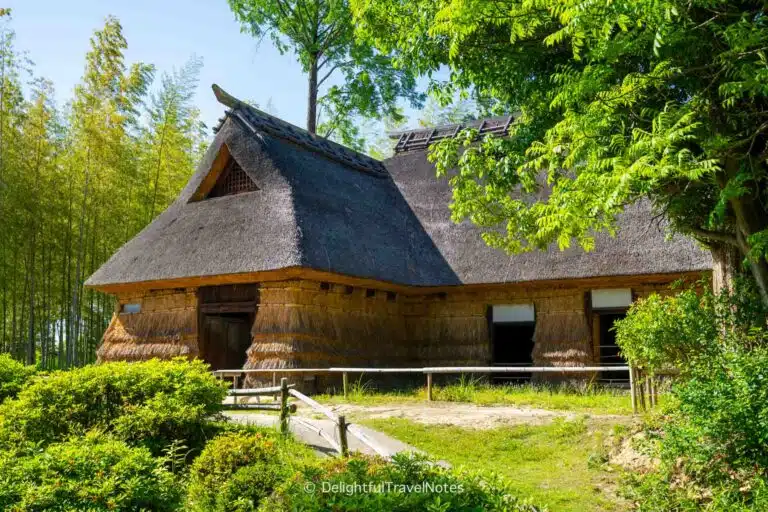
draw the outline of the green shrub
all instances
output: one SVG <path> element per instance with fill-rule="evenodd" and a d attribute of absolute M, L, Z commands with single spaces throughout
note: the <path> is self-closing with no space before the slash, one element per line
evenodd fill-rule
<path fill-rule="evenodd" d="M 9 398 L 14 398 L 35 373 L 36 369 L 32 366 L 27 366 L 15 360 L 7 354 L 0 354 L 0 403 Z"/>
<path fill-rule="evenodd" d="M 686 291 L 675 297 L 652 297 L 633 306 L 627 318 L 618 324 L 617 339 L 623 352 L 633 364 L 653 370 L 674 364 L 682 373 L 672 387 L 673 400 L 661 423 L 648 429 L 652 442 L 648 446 L 660 461 L 658 468 L 645 475 L 631 475 L 626 493 L 637 502 L 640 510 L 768 510 L 768 345 L 768 334 L 763 328 L 765 316 L 752 290 L 739 283 L 734 294 L 724 293 L 716 296 L 706 289 L 699 293 Z"/>
<path fill-rule="evenodd" d="M 271 512 L 292 510 L 311 511 L 374 511 L 389 512 L 395 510 L 402 512 L 441 511 L 517 511 L 536 512 L 537 508 L 514 497 L 507 486 L 495 477 L 460 473 L 432 464 L 424 456 L 399 454 L 390 463 L 362 456 L 355 456 L 348 459 L 334 459 L 317 466 L 309 467 L 279 488 L 262 506 L 262 511 Z"/>
<path fill-rule="evenodd" d="M 43 451 L 21 458 L 0 454 L 0 509 L 12 511 L 83 511 L 141 510 L 166 511 L 177 510 L 182 497 L 182 489 L 167 470 L 162 467 L 162 460 L 153 458 L 149 451 L 143 448 L 130 447 L 121 441 L 115 440 L 101 434 L 92 433 L 83 438 L 50 445 Z"/>
<path fill-rule="evenodd" d="M 37 380 L 20 392 L 16 400 L 6 401 L 0 408 L 0 446 L 12 447 L 27 442 L 44 444 L 62 440 L 95 429 L 111 433 L 133 445 L 145 445 L 157 456 L 174 441 L 180 441 L 191 449 L 201 449 L 208 436 L 206 432 L 208 418 L 221 410 L 221 403 L 226 394 L 225 386 L 211 375 L 205 364 L 198 362 L 153 360 L 141 363 L 111 363 L 52 373 L 49 377 Z"/>
<path fill-rule="evenodd" d="M 289 452 L 292 443 L 280 439 L 275 435 L 255 432 L 232 432 L 220 436 L 211 441 L 193 464 L 191 469 L 187 509 L 206 512 L 243 511 L 254 511 L 263 499 L 271 494 L 274 488 L 291 475 L 296 460 Z"/>

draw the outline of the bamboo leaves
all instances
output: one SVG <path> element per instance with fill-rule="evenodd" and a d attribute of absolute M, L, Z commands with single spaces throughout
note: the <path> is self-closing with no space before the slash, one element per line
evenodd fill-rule
<path fill-rule="evenodd" d="M 126 64 L 124 54 L 127 44 L 118 21 L 108 17 L 103 28 L 93 34 L 82 80 L 76 87 L 73 100 L 62 108 L 54 104 L 53 84 L 40 78 L 28 82 L 27 64 L 13 46 L 13 34 L 8 21 L 0 30 L 0 351 L 46 368 L 63 367 L 90 362 L 113 311 L 112 299 L 82 287 L 83 281 L 112 253 L 147 224 L 172 201 L 192 173 L 204 138 L 203 127 L 192 101 L 201 62 L 194 58 L 179 72 L 163 77 L 153 92 L 154 67 L 143 63 Z"/>

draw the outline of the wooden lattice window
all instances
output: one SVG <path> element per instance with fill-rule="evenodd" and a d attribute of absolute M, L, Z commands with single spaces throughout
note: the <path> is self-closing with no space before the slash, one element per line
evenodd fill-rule
<path fill-rule="evenodd" d="M 259 190 L 257 186 L 234 159 L 230 159 L 227 165 L 221 174 L 218 180 L 207 197 L 211 198 L 237 194 Z"/>

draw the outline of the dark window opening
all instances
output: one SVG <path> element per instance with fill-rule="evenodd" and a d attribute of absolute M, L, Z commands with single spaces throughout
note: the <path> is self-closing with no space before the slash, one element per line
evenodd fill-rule
<path fill-rule="evenodd" d="M 494 365 L 507 366 L 531 366 L 533 362 L 533 357 L 535 322 L 505 322 L 503 323 L 492 323 L 492 333 L 493 361 Z M 497 374 L 493 380 L 511 382 L 529 381 L 531 377 L 531 373 L 512 373 L 508 374 Z"/>
<path fill-rule="evenodd" d="M 234 159 L 230 159 L 227 165 L 218 179 L 218 180 L 207 197 L 212 198 L 232 195 L 259 190 L 257 186 Z"/>
<path fill-rule="evenodd" d="M 620 353 L 620 349 L 616 342 L 616 334 L 613 328 L 615 321 L 626 317 L 625 313 L 620 313 L 613 312 L 609 313 L 598 313 L 597 318 L 599 322 L 599 361 L 601 366 L 624 366 L 628 363 Z M 629 380 L 629 373 L 626 371 L 606 371 L 601 373 L 601 380 L 608 381 L 620 381 L 625 382 Z"/>
<path fill-rule="evenodd" d="M 320 285 L 320 289 L 326 291 L 330 290 L 330 283 L 326 282 L 321 282 Z"/>
<path fill-rule="evenodd" d="M 366 298 L 370 298 L 375 297 L 376 293 L 376 290 L 374 289 L 367 289 L 366 292 Z"/>
<path fill-rule="evenodd" d="M 352 286 L 345 286 L 345 291 L 343 292 L 347 295 L 349 295 L 353 293 L 354 289 L 354 287 Z"/>
<path fill-rule="evenodd" d="M 396 299 L 396 293 L 394 292 L 387 292 L 386 296 L 387 300 L 387 301 L 394 302 Z"/>

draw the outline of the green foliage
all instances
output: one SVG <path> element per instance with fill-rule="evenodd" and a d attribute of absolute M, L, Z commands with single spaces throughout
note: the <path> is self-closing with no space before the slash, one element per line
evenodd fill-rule
<path fill-rule="evenodd" d="M 602 465 L 594 463 L 594 459 L 604 452 L 605 440 L 609 437 L 612 421 L 605 418 L 584 416 L 573 420 L 558 418 L 551 423 L 537 424 L 511 424 L 490 428 L 462 427 L 457 425 L 427 424 L 402 418 L 380 418 L 365 420 L 366 424 L 449 463 L 456 469 L 466 468 L 486 475 L 497 474 L 509 484 L 513 495 L 530 497 L 533 502 L 556 512 L 616 511 L 625 509 L 616 502 L 613 492 L 606 492 L 606 480 L 613 480 Z"/>
<path fill-rule="evenodd" d="M 26 366 L 10 357 L 8 354 L 0 354 L 0 403 L 9 398 L 14 398 L 36 372 L 35 368 L 31 366 Z"/>
<path fill-rule="evenodd" d="M 762 4 L 703 0 L 620 0 L 602 3 L 583 0 L 513 0 L 502 3 L 473 0 L 350 0 L 358 21 L 357 35 L 383 52 L 392 53 L 397 64 L 414 73 L 432 75 L 446 65 L 450 71 L 447 81 L 433 83 L 432 90 L 448 98 L 458 91 L 472 94 L 478 102 L 498 112 L 520 112 L 507 138 L 487 137 L 478 143 L 476 130 L 433 146 L 431 154 L 440 174 L 451 176 L 454 221 L 468 219 L 486 229 L 485 241 L 514 253 L 542 249 L 556 243 L 562 250 L 575 243 L 590 251 L 597 231 L 615 232 L 617 216 L 630 204 L 646 198 L 667 215 L 676 231 L 693 235 L 711 246 L 725 245 L 738 250 L 754 269 L 763 302 L 768 304 L 768 267 L 764 259 L 768 236 L 766 138 L 768 89 L 765 52 L 768 30 Z"/>
<path fill-rule="evenodd" d="M 0 351 L 48 370 L 93 362 L 96 348 L 113 312 L 113 298 L 81 286 L 86 277 L 173 201 L 194 170 L 205 137 L 197 110 L 191 105 L 201 61 L 193 59 L 179 71 L 163 77 L 154 87 L 155 68 L 147 64 L 126 62 L 125 52 L 128 44 L 118 20 L 110 16 L 91 39 L 80 82 L 64 105 L 56 105 L 53 83 L 33 75 L 34 67 L 15 46 L 11 19 L 0 19 L 0 215 L 4 235 L 0 239 Z"/>
<path fill-rule="evenodd" d="M 100 434 L 90 434 L 86 437 L 50 445 L 41 451 L 20 457 L 0 452 L 0 509 L 10 511 L 80 511 L 141 510 L 170 511 L 177 510 L 181 501 L 183 489 L 163 466 L 162 460 L 153 458 L 149 451 L 143 448 L 130 447 L 122 442 Z"/>
<path fill-rule="evenodd" d="M 296 459 L 289 451 L 293 443 L 287 443 L 277 436 L 264 433 L 236 432 L 222 435 L 211 441 L 192 466 L 191 470 L 187 504 L 188 510 L 211 512 L 238 512 L 255 511 L 261 502 L 280 484 L 291 476 Z"/>
<path fill-rule="evenodd" d="M 7 450 L 25 443 L 49 443 L 66 439 L 96 429 L 110 433 L 132 445 L 148 447 L 156 456 L 179 440 L 193 451 L 201 449 L 208 435 L 206 427 L 207 419 L 221 410 L 221 403 L 226 394 L 223 384 L 209 373 L 207 366 L 201 362 L 163 361 L 153 360 L 141 363 L 109 363 L 72 370 L 55 372 L 46 378 L 37 380 L 22 391 L 16 400 L 6 401 L 0 408 L 0 442 Z"/>
<path fill-rule="evenodd" d="M 362 44 L 355 40 L 353 19 L 347 0 L 227 0 L 243 30 L 258 39 L 268 36 L 281 53 L 293 52 L 309 77 L 310 84 L 307 128 L 310 132 L 337 139 L 349 146 L 358 148 L 362 146 L 361 133 L 355 122 L 356 117 L 375 118 L 388 117 L 399 121 L 403 117 L 396 102 L 402 97 L 415 106 L 420 106 L 424 96 L 417 92 L 415 77 L 409 71 L 394 67 L 389 56 L 366 44 Z M 324 88 L 324 94 L 320 95 L 320 88 Z"/>
<path fill-rule="evenodd" d="M 496 478 L 452 471 L 433 464 L 422 456 L 410 454 L 397 454 L 390 463 L 361 456 L 329 461 L 317 467 L 307 468 L 299 477 L 290 481 L 273 495 L 262 508 L 266 511 L 291 510 L 316 511 L 334 510 L 341 511 L 434 511 L 499 510 L 536 512 L 537 508 L 519 500 L 511 494 L 507 486 Z M 374 491 L 366 492 L 365 484 Z"/>
<path fill-rule="evenodd" d="M 651 297 L 634 305 L 627 317 L 617 325 L 617 342 L 633 364 L 647 367 L 652 371 L 672 365 L 682 372 L 672 387 L 673 407 L 669 408 L 661 424 L 649 427 L 652 451 L 660 460 L 660 467 L 646 475 L 632 475 L 627 493 L 638 502 L 641 510 L 764 510 L 768 504 L 768 351 L 766 344 L 768 333 L 762 326 L 764 312 L 756 293 L 738 281 L 735 290 L 715 295 L 706 288 L 699 294 L 690 289 L 672 297 Z"/>
<path fill-rule="evenodd" d="M 635 302 L 630 308 L 627 317 L 616 323 L 616 338 L 624 357 L 632 364 L 652 372 L 671 367 L 686 372 L 701 365 L 706 366 L 729 346 L 750 347 L 759 344 L 766 334 L 759 329 L 765 315 L 765 311 L 753 286 L 746 279 L 738 279 L 733 283 L 734 291 L 724 290 L 718 294 L 714 294 L 708 281 L 698 283 L 697 289 L 685 289 L 674 295 L 662 296 L 655 294 Z"/>

